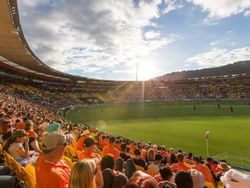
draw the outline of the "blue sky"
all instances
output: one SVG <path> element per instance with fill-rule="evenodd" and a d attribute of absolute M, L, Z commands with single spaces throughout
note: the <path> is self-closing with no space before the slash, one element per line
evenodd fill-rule
<path fill-rule="evenodd" d="M 134 0 L 34 0 L 30 1 L 18 1 L 21 22 L 25 36 L 31 48 L 44 63 L 60 71 L 91 78 L 114 80 L 136 80 L 136 68 L 138 64 L 138 76 L 140 80 L 154 77 L 175 71 L 198 69 L 219 66 L 242 60 L 250 60 L 250 0 Z"/>

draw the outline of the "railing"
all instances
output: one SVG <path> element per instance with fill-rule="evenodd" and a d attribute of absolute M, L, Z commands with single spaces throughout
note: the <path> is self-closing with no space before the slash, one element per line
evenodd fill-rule
<path fill-rule="evenodd" d="M 220 160 L 226 160 L 232 167 L 237 168 L 243 170 L 245 170 L 250 171 L 250 157 L 246 157 L 238 155 L 225 153 L 221 153 L 221 154 L 213 156 L 213 159 Z"/>

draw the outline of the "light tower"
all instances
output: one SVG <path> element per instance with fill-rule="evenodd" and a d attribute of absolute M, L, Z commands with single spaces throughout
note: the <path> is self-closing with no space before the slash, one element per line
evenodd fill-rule
<path fill-rule="evenodd" d="M 136 81 L 138 81 L 138 61 L 136 64 Z"/>
<path fill-rule="evenodd" d="M 207 157 L 209 157 L 209 141 L 210 131 L 206 131 L 205 133 L 206 145 L 206 149 Z"/>

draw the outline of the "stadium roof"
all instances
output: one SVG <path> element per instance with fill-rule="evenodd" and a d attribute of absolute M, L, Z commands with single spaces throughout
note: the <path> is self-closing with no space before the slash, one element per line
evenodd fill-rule
<path fill-rule="evenodd" d="M 95 86 L 101 84 L 106 87 L 119 84 L 112 81 L 91 79 L 83 77 L 70 75 L 56 70 L 51 68 L 45 64 L 33 53 L 25 39 L 20 22 L 19 17 L 18 11 L 17 0 L 0 0 L 0 67 L 4 68 L 8 68 L 11 70 L 15 70 L 14 72 L 22 74 L 24 72 L 30 75 L 35 77 L 53 80 L 63 82 L 79 82 L 83 81 Z"/>

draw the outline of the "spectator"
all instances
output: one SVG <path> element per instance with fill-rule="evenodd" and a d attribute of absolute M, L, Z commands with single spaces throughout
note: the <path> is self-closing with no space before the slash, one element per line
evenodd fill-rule
<path fill-rule="evenodd" d="M 193 188 L 204 188 L 205 184 L 205 179 L 203 174 L 197 170 L 195 169 L 190 169 L 189 172 L 191 175 L 193 183 Z"/>
<path fill-rule="evenodd" d="M 200 159 L 199 157 L 195 157 L 193 158 L 194 164 L 193 168 L 201 172 L 204 176 L 206 181 L 209 182 L 210 182 L 214 184 L 214 180 L 212 174 L 210 170 L 206 165 L 202 164 Z"/>
<path fill-rule="evenodd" d="M 162 186 L 167 185 L 171 188 L 175 188 L 176 187 L 175 183 L 172 182 L 172 180 L 173 174 L 171 170 L 168 166 L 163 166 L 165 167 L 161 167 L 159 171 L 160 175 L 160 178 L 158 175 L 155 177 L 156 179 L 159 183 L 160 187 L 164 187 Z"/>
<path fill-rule="evenodd" d="M 249 188 L 250 186 L 250 175 L 244 173 L 236 170 L 234 169 L 229 169 L 224 175 L 220 177 L 221 181 L 226 188 Z"/>
<path fill-rule="evenodd" d="M 58 122 L 54 122 L 50 124 L 49 125 L 45 130 L 45 131 L 49 133 L 58 132 L 61 128 L 61 124 L 57 123 Z"/>
<path fill-rule="evenodd" d="M 29 146 L 30 150 L 34 150 L 35 152 L 42 153 L 42 151 L 39 146 L 38 143 L 37 139 L 37 135 L 35 131 L 33 129 L 33 122 L 31 120 L 27 120 L 25 123 L 25 131 L 27 131 L 29 139 Z"/>
<path fill-rule="evenodd" d="M 193 181 L 190 173 L 188 172 L 183 171 L 179 171 L 176 173 L 175 180 L 175 181 L 177 188 L 193 188 Z"/>
<path fill-rule="evenodd" d="M 134 150 L 135 158 L 133 158 L 133 160 L 135 164 L 137 169 L 140 170 L 144 170 L 146 168 L 146 164 L 147 165 L 145 160 L 143 158 L 142 160 L 141 151 L 138 149 L 136 149 Z"/>
<path fill-rule="evenodd" d="M 112 169 L 108 168 L 104 168 L 106 169 L 102 170 L 102 173 L 104 184 L 103 188 L 112 188 L 113 184 L 114 175 Z"/>
<path fill-rule="evenodd" d="M 28 159 L 29 155 L 29 148 L 28 141 L 29 141 L 27 136 L 28 134 L 23 130 L 15 130 L 12 134 L 12 136 L 8 138 L 6 142 L 3 147 L 3 151 L 4 150 L 11 154 L 14 159 L 22 163 L 24 160 Z M 23 145 L 24 143 L 24 147 Z"/>
<path fill-rule="evenodd" d="M 172 148 L 170 148 L 169 151 L 170 152 L 168 156 L 168 161 L 170 165 L 174 163 L 177 163 L 178 162 L 177 159 L 175 150 Z"/>
<path fill-rule="evenodd" d="M 125 175 L 118 171 L 114 170 L 115 164 L 115 163 L 114 159 L 112 155 L 107 155 L 103 157 L 101 163 L 101 169 L 103 173 L 103 176 L 107 177 L 108 176 L 109 178 L 110 174 L 109 176 L 110 172 L 105 170 L 107 169 L 111 169 L 112 179 L 111 181 L 110 177 L 109 179 L 105 178 L 104 181 L 104 183 L 105 185 L 112 184 L 112 187 L 115 188 L 121 188 L 127 183 L 127 179 Z"/>
<path fill-rule="evenodd" d="M 37 188 L 68 188 L 69 183 L 70 171 L 69 167 L 63 162 L 62 158 L 64 151 L 65 146 L 67 145 L 67 141 L 65 136 L 59 133 L 49 133 L 43 138 L 42 142 L 42 146 L 43 154 L 41 154 L 36 163 L 36 170 Z"/>
<path fill-rule="evenodd" d="M 128 179 L 130 179 L 133 174 L 134 174 L 136 170 L 136 166 L 133 160 L 132 159 L 128 159 L 125 164 L 125 174 Z"/>
<path fill-rule="evenodd" d="M 124 161 L 120 156 L 115 163 L 115 170 L 121 172 L 125 171 L 124 170 Z"/>
<path fill-rule="evenodd" d="M 177 159 L 178 163 L 175 163 L 171 165 L 171 170 L 174 172 L 176 172 L 180 170 L 186 171 L 190 169 L 189 167 L 184 164 L 184 155 L 182 153 L 178 153 L 177 155 Z"/>
<path fill-rule="evenodd" d="M 124 187 L 127 188 L 159 188 L 159 186 L 156 180 L 151 176 L 141 171 L 137 171 L 130 179 L 126 186 Z"/>
<path fill-rule="evenodd" d="M 131 158 L 127 153 L 127 149 L 128 149 L 126 144 L 124 142 L 123 144 L 122 142 L 121 147 L 120 157 L 125 161 L 130 158 Z"/>
<path fill-rule="evenodd" d="M 74 166 L 71 172 L 70 179 L 69 188 L 102 188 L 103 186 L 103 179 L 100 170 L 101 169 L 97 169 L 97 166 L 94 160 L 89 159 L 85 159 L 77 162 Z"/>
<path fill-rule="evenodd" d="M 102 158 L 101 163 L 101 171 L 102 171 L 108 168 L 113 170 L 115 166 L 115 162 L 113 156 L 111 155 L 106 155 Z"/>
<path fill-rule="evenodd" d="M 85 129 L 80 136 L 81 137 L 77 140 L 76 145 L 77 150 L 82 151 L 84 149 L 83 144 L 85 140 L 85 139 L 89 138 L 90 132 L 88 129 Z"/>
<path fill-rule="evenodd" d="M 90 138 L 86 138 L 83 143 L 83 148 L 84 148 L 82 152 L 80 153 L 79 158 L 80 159 L 89 159 L 91 158 L 97 160 L 99 163 L 101 159 L 101 156 L 97 153 L 96 152 L 96 146 L 95 142 L 92 138 L 88 137 Z"/>
<path fill-rule="evenodd" d="M 0 119 L 0 144 L 3 144 L 12 134 L 13 129 L 12 122 L 11 118 L 10 118 L 7 116 L 6 116 Z"/>
<path fill-rule="evenodd" d="M 102 156 L 104 156 L 108 154 L 112 154 L 113 155 L 115 160 L 116 160 L 120 157 L 119 156 L 120 153 L 118 149 L 116 149 L 115 144 L 115 137 L 112 137 L 112 135 L 109 139 L 109 144 L 105 146 L 104 147 L 101 153 Z"/>
<path fill-rule="evenodd" d="M 162 157 L 160 154 L 156 154 L 155 156 L 155 160 L 150 162 L 147 167 L 147 171 L 149 175 L 150 174 L 152 176 L 154 176 L 158 174 L 160 169 Z"/>

